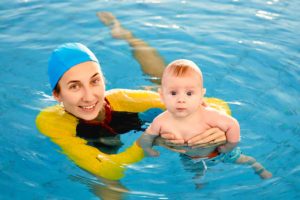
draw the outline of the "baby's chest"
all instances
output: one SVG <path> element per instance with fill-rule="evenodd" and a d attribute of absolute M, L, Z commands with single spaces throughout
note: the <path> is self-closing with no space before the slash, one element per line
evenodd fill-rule
<path fill-rule="evenodd" d="M 182 139 L 187 140 L 191 138 L 204 132 L 210 128 L 211 128 L 208 124 L 199 122 L 200 123 L 194 124 L 175 124 L 168 126 L 162 127 L 164 128 L 160 131 L 162 132 L 171 133 L 173 134 L 178 138 Z"/>

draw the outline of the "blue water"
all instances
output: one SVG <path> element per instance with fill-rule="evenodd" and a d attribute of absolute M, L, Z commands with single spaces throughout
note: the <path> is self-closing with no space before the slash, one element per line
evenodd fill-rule
<path fill-rule="evenodd" d="M 108 29 L 96 17 L 97 11 L 110 11 L 136 36 L 146 41 L 158 50 L 167 63 L 175 59 L 182 58 L 190 59 L 199 64 L 204 74 L 207 96 L 214 96 L 229 102 L 234 116 L 240 121 L 242 138 L 240 145 L 244 152 L 255 157 L 273 173 L 274 177 L 269 180 L 261 180 L 248 167 L 235 165 L 222 164 L 209 168 L 203 180 L 204 186 L 197 190 L 192 180 L 193 173 L 184 170 L 177 153 L 160 148 L 161 154 L 160 158 L 148 158 L 130 167 L 121 183 L 131 191 L 123 199 L 255 199 L 300 199 L 300 107 L 299 103 L 300 67 L 300 9 L 299 0 L 234 0 L 230 1 L 202 0 L 181 1 L 163 0 L 129 0 L 125 1 L 107 0 L 75 0 L 71 2 L 31 0 L 2 0 L 0 4 L 0 130 L 0 199 L 98 199 L 92 189 L 94 185 L 100 184 L 97 179 L 76 166 L 65 155 L 61 154 L 59 148 L 35 129 L 35 117 L 42 108 L 54 104 L 46 74 L 47 60 L 51 50 L 61 43 L 79 41 L 90 47 L 100 59 L 107 83 L 107 88 L 124 88 L 139 89 L 153 84 L 141 70 L 139 65 L 133 58 L 130 47 L 123 41 L 113 39 Z M 139 134 L 130 133 L 121 138 L 128 146 Z"/>

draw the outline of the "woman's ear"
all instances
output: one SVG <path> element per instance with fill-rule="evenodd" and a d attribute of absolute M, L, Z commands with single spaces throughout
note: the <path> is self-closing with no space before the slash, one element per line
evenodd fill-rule
<path fill-rule="evenodd" d="M 52 93 L 53 96 L 56 101 L 61 102 L 62 101 L 60 95 L 54 90 Z"/>

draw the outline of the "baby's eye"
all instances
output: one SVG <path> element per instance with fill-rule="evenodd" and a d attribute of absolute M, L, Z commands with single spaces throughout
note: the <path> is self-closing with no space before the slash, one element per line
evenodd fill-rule
<path fill-rule="evenodd" d="M 186 96 L 190 96 L 194 93 L 192 91 L 188 91 L 186 94 L 188 95 Z"/>
<path fill-rule="evenodd" d="M 169 93 L 173 96 L 175 96 L 177 94 L 176 91 L 172 91 Z"/>

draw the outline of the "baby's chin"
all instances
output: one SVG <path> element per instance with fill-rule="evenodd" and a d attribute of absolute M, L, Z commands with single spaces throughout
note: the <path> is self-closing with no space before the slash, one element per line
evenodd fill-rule
<path fill-rule="evenodd" d="M 190 113 L 184 112 L 180 111 L 182 112 L 176 112 L 172 114 L 177 118 L 184 118 L 190 115 L 188 114 Z"/>

